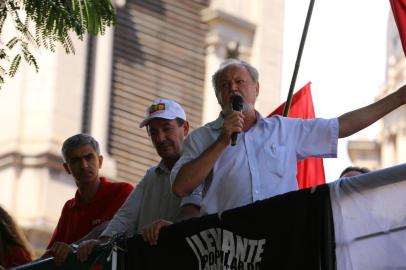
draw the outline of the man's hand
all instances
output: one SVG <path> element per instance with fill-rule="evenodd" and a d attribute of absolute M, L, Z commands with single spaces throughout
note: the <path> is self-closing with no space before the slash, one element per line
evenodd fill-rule
<path fill-rule="evenodd" d="M 42 257 L 48 257 L 53 256 L 55 264 L 58 266 L 62 265 L 65 261 L 68 255 L 74 251 L 72 247 L 69 245 L 65 243 L 61 242 L 55 242 L 50 249 L 48 249 Z"/>
<path fill-rule="evenodd" d="M 229 111 L 225 117 L 221 132 L 218 138 L 205 150 L 196 158 L 184 163 L 182 167 L 179 170 L 172 184 L 172 190 L 175 195 L 179 197 L 185 197 L 192 193 L 199 185 L 203 183 L 213 168 L 215 163 L 224 151 L 230 144 L 231 140 L 231 135 L 235 132 L 242 132 L 247 124 L 246 119 L 248 118 L 244 113 L 236 111 Z M 251 122 L 256 120 L 255 117 L 251 117 Z M 254 115 L 255 116 L 255 111 L 253 111 Z"/>
<path fill-rule="evenodd" d="M 142 236 L 145 242 L 147 242 L 151 245 L 157 245 L 157 242 L 159 237 L 159 233 L 161 229 L 162 228 L 170 225 L 174 223 L 166 220 L 160 219 L 147 226 L 143 228 L 143 231 Z"/>
<path fill-rule="evenodd" d="M 96 239 L 89 239 L 91 240 L 86 240 L 80 243 L 78 247 L 77 253 L 77 257 L 80 262 L 83 262 L 87 260 L 89 256 L 92 252 L 94 248 L 98 245 L 102 243 L 100 240 Z"/>
<path fill-rule="evenodd" d="M 243 130 L 244 122 L 244 117 L 245 117 L 243 113 L 236 111 L 232 111 L 225 116 L 222 131 L 220 135 L 219 140 L 222 140 L 226 145 L 230 144 L 231 137 L 231 133 L 232 134 L 236 132 L 238 133 Z"/>

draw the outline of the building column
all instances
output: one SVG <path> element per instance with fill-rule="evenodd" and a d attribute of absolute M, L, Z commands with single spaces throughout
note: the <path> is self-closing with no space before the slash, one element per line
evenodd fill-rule
<path fill-rule="evenodd" d="M 221 63 L 227 56 L 228 52 L 237 49 L 240 60 L 249 61 L 251 54 L 251 50 L 253 43 L 256 26 L 252 23 L 217 9 L 208 8 L 202 11 L 202 21 L 208 24 L 209 29 L 206 39 L 206 64 L 205 85 L 203 115 L 203 123 L 216 119 L 220 111 L 213 87 L 212 88 L 211 77 L 218 68 Z"/>

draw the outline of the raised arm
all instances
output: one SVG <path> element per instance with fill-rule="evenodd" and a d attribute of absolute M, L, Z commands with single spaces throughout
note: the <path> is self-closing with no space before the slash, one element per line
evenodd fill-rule
<path fill-rule="evenodd" d="M 177 175 L 173 184 L 172 189 L 175 195 L 179 197 L 184 197 L 188 195 L 204 181 L 209 174 L 214 165 L 216 161 L 220 156 L 228 145 L 227 143 L 220 139 L 216 140 L 216 141 L 197 158 L 183 165 L 179 171 Z"/>
<path fill-rule="evenodd" d="M 218 158 L 220 157 L 223 152 L 230 143 L 231 134 L 235 132 L 241 132 L 244 121 L 244 117 L 242 113 L 238 112 L 230 112 L 225 118 L 221 133 L 215 142 L 208 147 L 199 157 L 184 164 L 178 172 L 172 186 L 173 193 L 180 197 L 184 197 L 188 195 L 202 183 L 203 183 L 206 178 L 209 174 Z"/>
<path fill-rule="evenodd" d="M 406 85 L 404 85 L 395 92 L 372 104 L 350 112 L 346 113 L 342 115 L 338 118 L 339 122 L 339 138 L 347 137 L 367 127 L 375 122 L 387 114 L 391 112 L 400 106 L 406 103 Z"/>

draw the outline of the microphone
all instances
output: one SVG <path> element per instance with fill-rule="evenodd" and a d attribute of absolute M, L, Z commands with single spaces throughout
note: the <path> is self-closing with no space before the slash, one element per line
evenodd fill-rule
<path fill-rule="evenodd" d="M 237 111 L 241 112 L 243 108 L 243 98 L 239 95 L 232 95 L 230 99 L 231 99 L 231 106 L 233 111 Z M 238 131 L 231 134 L 231 146 L 235 146 L 237 142 Z"/>

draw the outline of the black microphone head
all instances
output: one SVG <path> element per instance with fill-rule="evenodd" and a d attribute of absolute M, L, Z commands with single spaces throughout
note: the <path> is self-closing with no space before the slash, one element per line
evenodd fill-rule
<path fill-rule="evenodd" d="M 231 105 L 233 110 L 236 111 L 242 111 L 243 107 L 243 98 L 239 95 L 232 95 L 231 98 Z"/>

